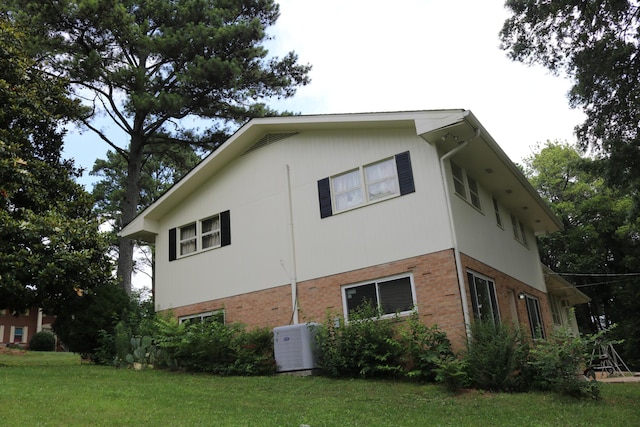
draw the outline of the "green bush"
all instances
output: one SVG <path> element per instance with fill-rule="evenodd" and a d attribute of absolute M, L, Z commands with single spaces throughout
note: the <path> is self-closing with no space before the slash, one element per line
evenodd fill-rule
<path fill-rule="evenodd" d="M 512 324 L 500 323 L 495 324 L 492 319 L 485 321 L 474 321 L 471 325 L 471 336 L 468 341 L 466 354 L 464 358 L 466 365 L 469 380 L 472 386 L 493 391 L 519 391 L 526 390 L 529 384 L 527 365 L 527 356 L 529 352 L 529 345 L 522 328 Z"/>
<path fill-rule="evenodd" d="M 453 354 L 450 342 L 445 332 L 440 329 L 437 325 L 428 326 L 420 321 L 416 312 L 406 319 L 406 324 L 401 333 L 402 344 L 405 351 L 405 365 L 407 377 L 418 380 L 431 382 L 436 380 L 436 369 L 441 368 L 443 360 L 453 358 Z"/>
<path fill-rule="evenodd" d="M 215 321 L 193 323 L 188 325 L 179 325 L 176 320 L 160 319 L 157 330 L 156 345 L 160 350 L 158 357 L 167 367 L 182 369 L 193 372 L 205 372 L 220 375 L 267 375 L 275 373 L 276 365 L 274 358 L 272 332 L 267 329 L 246 330 L 244 326 L 239 324 L 226 325 Z"/>
<path fill-rule="evenodd" d="M 328 314 L 324 324 L 318 328 L 316 339 L 318 346 L 318 364 L 325 374 L 332 377 L 357 377 L 361 378 L 398 376 L 403 373 L 402 360 L 402 345 L 393 327 L 394 319 L 381 319 L 379 313 L 369 305 L 351 313 L 349 322 L 345 322 L 341 316 L 335 316 Z"/>
<path fill-rule="evenodd" d="M 448 390 L 453 392 L 460 389 L 468 384 L 467 365 L 465 360 L 451 356 L 447 356 L 436 361 L 436 366 L 434 370 L 435 374 L 435 381 L 444 385 Z"/>
<path fill-rule="evenodd" d="M 46 331 L 42 331 L 36 333 L 31 339 L 29 343 L 29 350 L 34 351 L 55 351 L 56 341 L 56 337 L 50 332 Z"/>
<path fill-rule="evenodd" d="M 604 331 L 596 335 L 574 336 L 572 332 L 564 328 L 554 331 L 549 339 L 536 341 L 530 350 L 528 364 L 531 371 L 532 387 L 538 390 L 547 391 L 554 391 L 562 394 L 580 398 L 587 398 L 598 399 L 600 395 L 600 387 L 598 381 L 589 381 L 584 377 L 583 372 L 589 361 L 593 348 L 601 338 Z"/>

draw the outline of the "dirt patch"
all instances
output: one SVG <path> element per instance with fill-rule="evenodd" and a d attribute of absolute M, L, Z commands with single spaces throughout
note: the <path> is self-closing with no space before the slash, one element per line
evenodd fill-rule
<path fill-rule="evenodd" d="M 4 347 L 0 347 L 0 354 L 19 355 L 24 355 L 27 351 L 22 349 L 16 348 Z"/>

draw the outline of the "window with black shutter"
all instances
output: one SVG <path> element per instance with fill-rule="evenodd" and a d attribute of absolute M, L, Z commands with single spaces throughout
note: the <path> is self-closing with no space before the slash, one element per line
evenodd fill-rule
<path fill-rule="evenodd" d="M 318 181 L 318 192 L 320 212 L 320 217 L 325 218 L 337 213 L 364 205 L 415 192 L 415 188 L 409 151 L 407 151 L 386 159 L 356 168 Z"/>

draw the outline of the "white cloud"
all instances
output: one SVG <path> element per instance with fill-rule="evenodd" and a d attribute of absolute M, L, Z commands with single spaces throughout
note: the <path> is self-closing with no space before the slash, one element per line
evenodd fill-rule
<path fill-rule="evenodd" d="M 553 139 L 574 140 L 573 128 L 583 120 L 582 113 L 569 109 L 566 96 L 571 84 L 561 77 L 553 76 L 541 67 L 530 67 L 511 61 L 499 47 L 498 33 L 508 15 L 501 0 L 412 1 L 398 0 L 394 2 L 371 0 L 280 0 L 281 17 L 271 33 L 277 38 L 268 46 L 278 57 L 292 50 L 299 54 L 300 63 L 310 63 L 313 67 L 310 85 L 299 90 L 295 98 L 276 104 L 280 108 L 307 114 L 462 108 L 471 110 L 511 158 L 516 161 L 530 154 L 535 143 Z"/>

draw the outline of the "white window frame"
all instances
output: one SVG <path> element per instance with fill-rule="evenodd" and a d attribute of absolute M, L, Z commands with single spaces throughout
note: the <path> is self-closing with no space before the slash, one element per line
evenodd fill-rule
<path fill-rule="evenodd" d="M 417 305 L 414 280 L 412 274 L 400 274 L 402 275 L 397 275 L 380 278 L 342 286 L 341 293 L 342 293 L 343 309 L 344 317 L 348 322 L 349 318 L 349 310 L 348 306 L 349 290 L 352 289 L 373 284 L 375 286 L 377 309 L 381 309 L 380 292 L 380 284 L 394 280 L 408 278 L 410 282 L 410 286 L 412 302 L 412 308 L 398 312 L 386 313 L 381 314 L 380 318 L 392 318 L 397 315 L 402 316 L 407 316 L 415 312 Z"/>
<path fill-rule="evenodd" d="M 493 197 L 492 200 L 493 205 L 495 214 L 496 222 L 497 226 L 503 229 L 504 229 L 504 225 L 502 219 L 502 215 L 501 215 L 499 203 L 495 197 Z"/>
<path fill-rule="evenodd" d="M 190 320 L 198 319 L 203 323 L 207 318 L 221 315 L 222 319 L 222 323 L 225 324 L 226 322 L 226 318 L 224 309 L 216 310 L 184 316 L 180 316 L 178 320 L 180 324 L 181 324 Z"/>
<path fill-rule="evenodd" d="M 529 247 L 528 240 L 526 234 L 526 228 L 524 224 L 513 214 L 510 215 L 511 219 L 514 238 L 516 240 L 524 246 L 528 248 Z"/>
<path fill-rule="evenodd" d="M 331 193 L 333 209 L 335 213 L 342 212 L 370 204 L 396 197 L 401 195 L 396 162 L 394 156 L 386 158 L 330 177 L 331 185 Z M 367 173 L 375 167 L 387 163 L 392 173 L 379 177 L 372 177 Z M 371 187 L 384 183 L 390 184 L 391 190 L 383 194 L 371 194 Z M 353 174 L 357 179 L 357 183 L 349 186 L 339 186 L 339 180 Z M 342 202 L 342 197 L 350 194 L 354 194 L 353 201 Z"/>
<path fill-rule="evenodd" d="M 28 327 L 26 326 L 11 326 L 10 328 L 10 332 L 9 343 L 13 344 L 14 343 L 18 342 L 19 343 L 27 343 L 28 337 Z M 15 340 L 16 330 L 17 328 L 20 328 L 22 332 L 21 338 L 20 342 Z"/>
<path fill-rule="evenodd" d="M 454 162 L 450 160 L 451 171 L 454 183 L 454 193 L 460 197 L 473 207 L 480 212 L 482 212 L 482 206 L 480 186 L 476 180 L 468 174 L 466 170 Z"/>
<path fill-rule="evenodd" d="M 549 294 L 548 297 L 550 306 L 550 310 L 552 315 L 552 319 L 555 325 L 562 326 L 563 324 L 562 317 L 560 309 L 560 307 L 557 300 L 553 295 Z"/>
<path fill-rule="evenodd" d="M 524 300 L 526 305 L 528 320 L 531 332 L 532 339 L 544 339 L 546 336 L 540 303 L 539 299 L 531 295 L 524 293 Z M 533 314 L 530 308 L 530 303 L 533 304 L 535 312 Z M 538 330 L 537 331 L 536 326 L 540 327 L 539 329 L 540 335 L 537 334 Z"/>
<path fill-rule="evenodd" d="M 218 213 L 196 221 L 177 227 L 176 252 L 176 257 L 180 258 L 196 254 L 205 251 L 221 247 L 222 240 L 221 221 L 220 213 Z M 182 230 L 195 226 L 195 235 L 182 238 Z M 204 226 L 207 221 L 214 220 L 214 225 L 217 218 L 217 228 L 213 228 L 210 230 L 204 231 Z M 189 242 L 193 240 L 195 247 L 193 250 L 187 252 L 183 252 L 183 244 Z M 205 247 L 205 240 L 208 236 L 212 236 L 214 240 L 215 244 Z"/>
<path fill-rule="evenodd" d="M 483 281 L 487 282 L 487 290 L 489 294 L 489 302 L 491 305 L 491 318 L 494 323 L 500 322 L 501 316 L 495 280 L 472 270 L 467 270 L 468 287 L 472 298 L 472 308 L 473 314 L 476 319 L 484 320 L 482 317 L 482 305 L 480 304 L 477 287 L 475 280 L 476 278 Z M 473 307 L 473 301 L 476 301 L 476 307 Z M 473 283 L 471 283 L 471 279 L 471 275 L 473 279 Z M 491 295 L 491 290 L 493 291 L 493 295 Z M 490 282 L 492 286 L 488 286 Z"/>
<path fill-rule="evenodd" d="M 192 223 L 182 226 L 178 228 L 178 251 L 178 255 L 182 257 L 194 253 L 198 251 L 198 238 L 197 223 L 193 222 Z M 193 226 L 194 234 L 189 236 L 183 237 L 183 230 L 191 229 Z M 193 241 L 193 250 L 183 250 L 184 248 L 188 249 L 187 244 Z"/>

